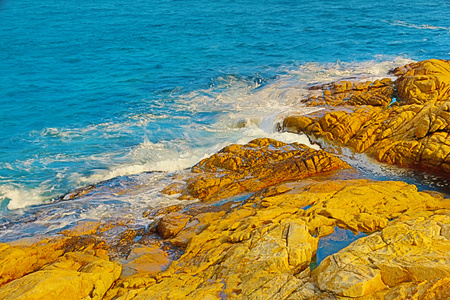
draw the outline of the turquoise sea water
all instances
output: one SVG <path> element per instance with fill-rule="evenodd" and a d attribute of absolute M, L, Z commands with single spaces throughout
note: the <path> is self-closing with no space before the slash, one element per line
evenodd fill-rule
<path fill-rule="evenodd" d="M 286 114 L 303 110 L 300 101 L 310 83 L 330 81 L 345 77 L 377 78 L 384 77 L 389 69 L 414 61 L 432 58 L 450 59 L 450 2 L 446 0 L 412 2 L 403 0 L 383 1 L 295 1 L 267 0 L 263 1 L 143 0 L 128 1 L 108 0 L 83 2 L 63 0 L 55 1 L 5 0 L 0 2 L 0 213 L 5 223 L 26 212 L 23 208 L 50 202 L 73 189 L 121 176 L 119 182 L 159 181 L 161 172 L 138 176 L 141 172 L 158 171 L 170 172 L 187 168 L 231 142 L 245 142 L 257 137 L 268 136 L 287 141 L 308 142 L 305 137 L 275 132 L 276 124 Z M 143 206 L 158 198 L 146 189 L 146 197 L 140 197 Z M 133 206 L 134 197 L 128 196 L 118 202 Z M 94 216 L 87 213 L 72 219 Z"/>

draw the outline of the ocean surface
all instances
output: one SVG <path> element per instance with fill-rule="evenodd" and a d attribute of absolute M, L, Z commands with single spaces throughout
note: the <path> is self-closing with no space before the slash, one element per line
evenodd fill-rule
<path fill-rule="evenodd" d="M 158 194 L 172 172 L 184 170 L 230 143 L 244 143 L 258 137 L 272 137 L 283 141 L 309 143 L 305 136 L 277 132 L 276 126 L 287 114 L 308 111 L 300 103 L 308 85 L 351 77 L 370 79 L 385 77 L 390 69 L 415 61 L 433 58 L 450 59 L 450 4 L 449 0 L 419 1 L 394 0 L 390 1 L 301 1 L 267 0 L 259 1 L 147 0 L 123 1 L 115 0 L 67 1 L 0 0 L 0 241 L 59 230 L 81 219 L 97 219 L 120 215 L 138 219 L 143 208 L 176 202 L 176 198 Z M 424 189 L 439 189 L 449 183 L 426 174 L 414 174 L 371 163 L 364 157 L 344 153 L 345 158 L 365 176 L 377 179 L 404 179 Z M 78 188 L 104 181 L 96 192 L 76 201 L 56 201 L 63 195 Z"/>

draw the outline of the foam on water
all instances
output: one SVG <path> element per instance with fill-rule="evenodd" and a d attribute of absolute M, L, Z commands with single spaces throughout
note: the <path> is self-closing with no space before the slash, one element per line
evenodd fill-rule
<path fill-rule="evenodd" d="M 418 29 L 435 30 L 440 30 L 449 31 L 450 33 L 450 27 L 440 26 L 435 26 L 427 24 L 414 24 L 399 20 L 396 20 L 392 21 L 383 21 L 392 25 L 393 25 L 406 27 Z"/>
<path fill-rule="evenodd" d="M 310 145 L 308 138 L 304 136 L 277 132 L 277 125 L 287 115 L 313 112 L 318 108 L 306 108 L 301 103 L 308 91 L 309 85 L 324 83 L 342 79 L 351 80 L 373 80 L 385 77 L 390 69 L 413 61 L 398 56 L 385 61 L 380 56 L 377 60 L 351 63 L 343 62 L 322 64 L 316 63 L 308 63 L 291 67 L 282 67 L 272 71 L 276 76 L 264 79 L 259 73 L 254 76 L 221 75 L 211 80 L 208 88 L 195 90 L 186 93 L 178 89 L 164 93 L 159 100 L 154 101 L 153 105 L 165 105 L 164 113 L 151 113 L 131 114 L 117 122 L 103 122 L 82 127 L 59 128 L 51 127 L 29 133 L 28 141 L 42 149 L 26 160 L 18 160 L 0 165 L 0 170 L 16 172 L 23 182 L 9 182 L 0 179 L 0 198 L 3 209 L 16 209 L 45 202 L 76 188 L 116 177 L 151 171 L 162 171 L 171 172 L 191 167 L 203 158 L 211 155 L 231 143 L 246 143 L 253 139 L 261 137 L 269 137 L 287 142 L 297 142 Z"/>
<path fill-rule="evenodd" d="M 27 189 L 24 187 L 17 187 L 10 185 L 4 185 L 0 186 L 0 199 L 9 199 L 9 201 L 1 202 L 2 209 L 8 208 L 10 210 L 22 208 L 32 205 L 43 204 L 46 200 L 48 201 L 44 195 L 47 193 L 47 188 L 49 187 L 44 184 L 34 189 Z"/>
<path fill-rule="evenodd" d="M 413 61 L 408 59 L 396 58 L 390 60 L 350 63 L 321 64 L 309 63 L 292 68 L 281 68 L 278 75 L 272 78 L 228 76 L 217 78 L 206 88 L 185 93 L 179 90 L 166 93 L 160 101 L 170 103 L 165 113 L 157 114 L 153 113 L 131 114 L 120 122 L 104 122 L 83 127 L 59 128 L 51 127 L 30 133 L 35 142 L 45 147 L 51 143 L 60 152 L 49 155 L 35 155 L 30 159 L 2 164 L 2 168 L 32 177 L 37 171 L 42 178 L 48 178 L 33 186 L 20 185 L 5 176 L 1 176 L 0 195 L 3 213 L 0 217 L 0 240 L 6 241 L 38 234 L 52 234 L 69 227 L 80 220 L 96 220 L 117 217 L 124 217 L 144 226 L 151 221 L 142 217 L 142 211 L 147 208 L 181 203 L 175 196 L 164 195 L 159 192 L 174 180 L 170 175 L 174 172 L 181 172 L 232 143 L 244 144 L 256 138 L 267 137 L 289 143 L 296 142 L 308 145 L 316 149 L 324 148 L 336 154 L 356 168 L 361 177 L 382 180 L 393 179 L 418 184 L 421 189 L 428 189 L 427 185 L 438 188 L 442 180 L 435 177 L 429 178 L 417 177 L 374 162 L 363 155 L 356 154 L 347 149 L 337 149 L 321 141 L 310 142 L 307 136 L 292 133 L 278 132 L 277 127 L 286 115 L 310 113 L 321 108 L 305 108 L 301 103 L 311 85 L 325 83 L 342 79 L 351 80 L 372 80 L 385 77 L 388 70 Z M 94 189 L 82 197 L 69 201 L 52 201 L 67 192 L 97 182 Z"/>

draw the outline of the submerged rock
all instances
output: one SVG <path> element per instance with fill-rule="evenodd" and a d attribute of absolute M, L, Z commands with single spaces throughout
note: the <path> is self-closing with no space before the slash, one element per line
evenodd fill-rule
<path fill-rule="evenodd" d="M 345 106 L 326 108 L 322 111 L 308 115 L 300 116 L 288 116 L 283 123 L 283 130 L 299 133 L 303 132 L 316 138 L 322 138 L 328 141 L 350 148 L 359 153 L 366 153 L 380 161 L 405 167 L 415 167 L 450 174 L 450 61 L 430 60 L 397 69 L 393 72 L 400 76 L 396 81 L 398 99 L 396 104 L 386 108 L 370 105 L 360 106 L 347 102 Z"/>

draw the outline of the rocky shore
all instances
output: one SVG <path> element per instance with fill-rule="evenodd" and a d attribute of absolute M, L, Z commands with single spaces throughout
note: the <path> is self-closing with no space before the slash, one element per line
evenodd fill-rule
<path fill-rule="evenodd" d="M 416 186 L 399 181 L 374 181 L 358 178 L 357 171 L 334 154 L 295 143 L 289 144 L 266 138 L 254 140 L 245 145 L 230 145 L 194 166 L 188 175 L 177 175 L 178 183 L 166 187 L 162 192 L 175 195 L 184 200 L 183 204 L 146 210 L 141 213 L 152 222 L 150 227 L 138 227 L 127 219 L 84 221 L 54 236 L 39 237 L 0 244 L 0 299 L 297 299 L 450 299 L 450 195 L 432 191 L 419 191 Z M 367 154 L 381 162 L 450 177 L 450 61 L 430 60 L 412 64 L 392 70 L 395 81 L 387 78 L 371 82 L 343 81 L 313 86 L 303 102 L 308 106 L 321 106 L 320 111 L 307 115 L 294 115 L 286 117 L 280 126 L 281 130 L 297 133 L 306 133 L 313 140 Z M 71 200 L 84 193 L 80 190 L 70 194 Z"/>

